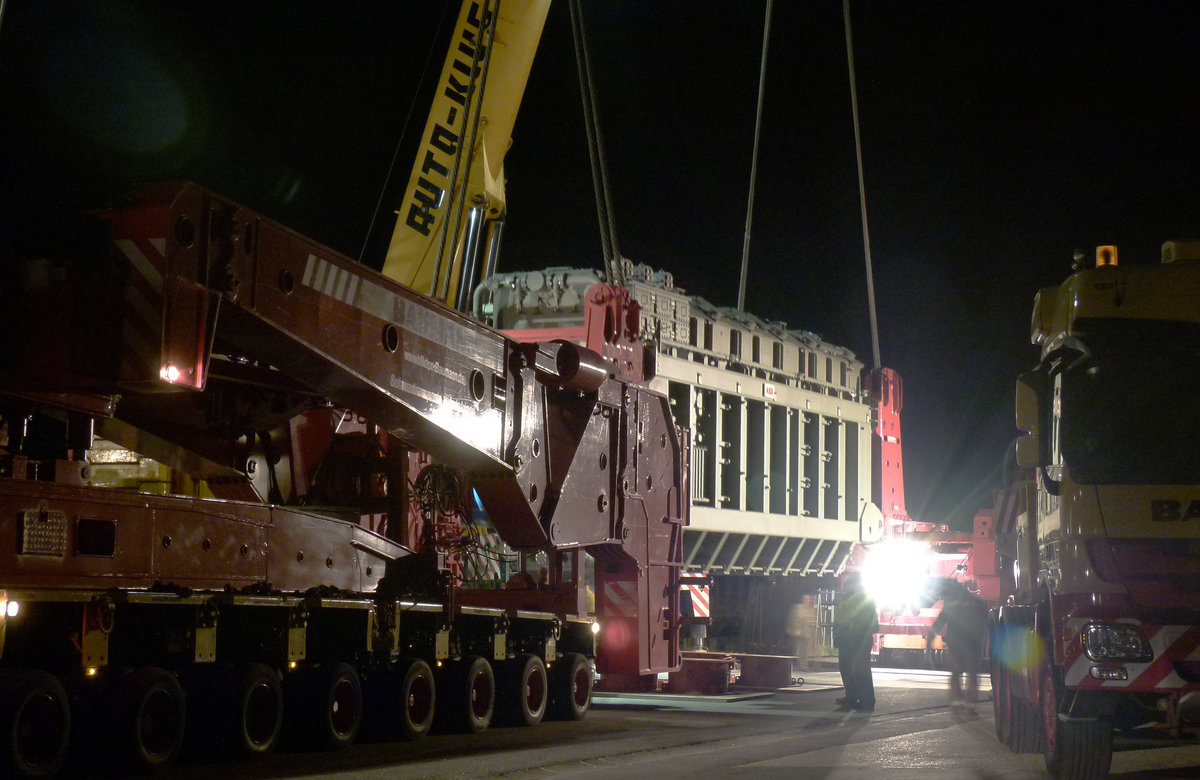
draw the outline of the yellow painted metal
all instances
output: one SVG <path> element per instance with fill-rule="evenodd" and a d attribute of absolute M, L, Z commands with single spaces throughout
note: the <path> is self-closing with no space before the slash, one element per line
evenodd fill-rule
<path fill-rule="evenodd" d="M 1109 318 L 1167 320 L 1186 322 L 1200 322 L 1200 312 L 1197 308 L 1195 290 L 1200 288 L 1200 263 L 1176 260 L 1175 253 L 1187 242 L 1174 242 L 1163 252 L 1172 262 L 1145 266 L 1115 266 L 1115 248 L 1102 246 L 1099 250 L 1110 249 L 1114 264 L 1078 271 L 1057 287 L 1044 288 L 1036 294 L 1031 325 L 1031 341 L 1041 346 L 1043 356 L 1056 349 L 1065 337 L 1073 335 L 1076 321 L 1087 318 Z"/>
<path fill-rule="evenodd" d="M 462 262 L 468 209 L 480 208 L 486 221 L 500 218 L 505 206 L 503 160 L 511 142 L 512 130 L 549 7 L 549 0 L 506 0 L 502 3 L 464 0 L 406 189 L 382 271 L 387 277 L 453 304 Z"/>

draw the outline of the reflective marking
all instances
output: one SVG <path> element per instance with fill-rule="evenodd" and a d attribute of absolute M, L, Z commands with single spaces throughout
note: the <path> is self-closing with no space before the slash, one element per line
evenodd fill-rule
<path fill-rule="evenodd" d="M 309 253 L 302 279 L 302 284 L 305 286 L 311 286 L 311 283 L 315 266 L 318 261 L 314 254 Z"/>
<path fill-rule="evenodd" d="M 704 575 L 697 573 L 690 573 L 684 572 L 681 577 L 685 578 L 682 584 L 691 595 L 692 606 L 696 617 L 710 617 L 710 610 L 709 589 L 707 585 L 688 584 L 686 578 L 702 577 Z"/>
<path fill-rule="evenodd" d="M 340 269 L 334 266 L 330 266 L 327 272 L 323 291 L 326 296 L 334 297 L 333 292 L 338 282 L 346 272 L 344 269 Z"/>
<path fill-rule="evenodd" d="M 145 255 L 132 239 L 115 239 L 114 243 L 122 252 L 130 262 L 133 268 L 157 291 L 161 292 L 163 279 L 160 267 L 163 260 L 161 253 L 157 264 Z M 162 238 L 149 242 L 157 248 L 157 242 L 166 243 Z"/>
<path fill-rule="evenodd" d="M 627 617 L 637 617 L 636 592 L 636 583 L 632 581 L 618 581 L 616 582 L 606 582 L 602 591 L 603 595 L 603 614 Z"/>
<path fill-rule="evenodd" d="M 324 280 L 328 270 L 328 264 L 324 261 L 319 261 L 316 270 L 316 275 L 313 281 L 312 287 L 320 292 L 324 284 Z"/>
<path fill-rule="evenodd" d="M 341 301 L 346 301 L 345 294 L 351 275 L 350 273 L 344 271 L 340 276 L 338 285 L 336 290 L 332 296 Z"/>
<path fill-rule="evenodd" d="M 151 341 L 160 335 L 162 324 L 161 301 L 166 242 L 165 238 L 145 239 L 145 245 L 153 252 L 146 254 L 134 239 L 115 238 L 113 244 L 127 260 L 130 267 L 146 284 L 131 283 L 125 286 L 124 297 L 128 312 L 122 336 L 126 346 L 121 355 L 121 372 L 126 378 L 142 379 L 147 371 L 156 372 L 161 355 L 160 345 Z M 158 299 L 148 297 L 147 286 Z"/>
<path fill-rule="evenodd" d="M 395 323 L 406 331 L 443 347 L 461 356 L 471 366 L 479 364 L 495 373 L 503 373 L 503 342 L 463 327 L 461 323 L 432 308 L 412 301 L 313 254 L 308 255 L 301 284 L 386 322 Z"/>
<path fill-rule="evenodd" d="M 1064 681 L 1068 686 L 1087 688 L 1129 688 L 1141 690 L 1156 689 L 1173 689 L 1190 686 L 1174 669 L 1175 662 L 1200 657 L 1200 627 L 1179 625 L 1161 626 L 1143 626 L 1154 654 L 1154 660 L 1148 663 L 1122 663 L 1128 674 L 1128 680 L 1097 680 L 1089 675 L 1090 668 L 1096 664 L 1079 648 L 1076 655 L 1068 661 Z"/>

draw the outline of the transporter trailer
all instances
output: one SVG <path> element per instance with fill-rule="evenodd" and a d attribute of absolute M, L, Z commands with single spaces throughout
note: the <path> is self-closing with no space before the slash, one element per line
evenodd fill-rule
<path fill-rule="evenodd" d="M 378 738 L 419 738 L 432 729 L 481 731 L 494 722 L 533 725 L 546 716 L 578 720 L 588 710 L 593 675 L 632 680 L 679 668 L 678 611 L 682 529 L 688 520 L 688 434 L 673 424 L 666 398 L 622 377 L 615 361 L 567 342 L 522 344 L 198 185 L 145 186 L 119 207 L 28 225 L 26 238 L 0 246 L 0 668 L 0 762 L 15 776 L 49 776 L 74 765 L 132 771 L 165 769 L 184 751 L 204 756 L 262 756 L 288 737 L 305 746 L 343 747 L 362 733 Z M 520 556 L 521 567 L 506 580 L 478 581 L 471 561 L 493 549 L 480 542 L 482 526 Z M 633 350 L 623 329 L 608 329 L 609 340 Z"/>

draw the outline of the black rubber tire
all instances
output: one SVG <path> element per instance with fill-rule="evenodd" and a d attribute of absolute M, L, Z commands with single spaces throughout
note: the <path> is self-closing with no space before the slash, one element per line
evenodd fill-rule
<path fill-rule="evenodd" d="M 284 716 L 282 687 L 277 673 L 267 665 L 249 663 L 236 666 L 197 665 L 182 672 L 180 676 L 187 696 L 188 725 L 185 746 L 188 757 L 209 759 L 256 760 L 272 753 L 280 741 Z"/>
<path fill-rule="evenodd" d="M 71 712 L 67 693 L 57 678 L 43 671 L 28 669 L 0 671 L 0 729 L 4 742 L 4 753 L 0 776 L 31 778 L 52 777 L 59 772 L 67 755 L 71 737 Z"/>
<path fill-rule="evenodd" d="M 1069 719 L 1059 718 L 1054 677 L 1047 665 L 1042 671 L 1041 682 L 1043 737 L 1043 753 L 1047 770 L 1058 780 L 1103 780 L 1108 777 L 1112 758 L 1112 725 L 1107 719 Z"/>
<path fill-rule="evenodd" d="M 1011 689 L 1008 671 L 1000 664 L 993 661 L 991 665 L 991 682 L 994 722 L 996 735 L 1001 744 L 1011 747 L 1012 739 L 1012 704 Z"/>
<path fill-rule="evenodd" d="M 180 753 L 185 733 L 186 707 L 183 689 L 174 674 L 156 667 L 142 667 L 132 671 L 115 682 L 115 744 L 118 752 L 117 760 L 134 772 L 162 772 L 170 768 Z"/>
<path fill-rule="evenodd" d="M 432 670 L 424 660 L 408 657 L 396 663 L 393 668 L 383 674 L 363 681 L 366 712 L 360 737 L 373 741 L 418 740 L 426 736 L 433 725 L 438 694 Z"/>
<path fill-rule="evenodd" d="M 1058 778 L 1059 768 L 1057 698 L 1053 683 L 1052 671 L 1044 664 L 1039 674 L 1039 701 L 1041 705 L 1040 713 L 1042 725 L 1042 751 L 1047 771 L 1054 777 Z"/>
<path fill-rule="evenodd" d="M 398 670 L 400 702 L 399 714 L 400 736 L 405 739 L 414 741 L 425 737 L 431 729 L 436 711 L 437 692 L 433 672 L 429 665 L 421 659 L 408 659 L 400 663 Z"/>
<path fill-rule="evenodd" d="M 271 754 L 279 743 L 283 723 L 284 709 L 282 686 L 276 671 L 265 665 L 249 663 L 233 668 L 229 676 L 223 698 L 232 732 L 231 744 L 234 751 L 241 758 L 255 760 Z"/>
<path fill-rule="evenodd" d="M 578 721 L 585 717 L 590 706 L 593 679 L 590 661 L 586 656 L 578 653 L 567 653 L 553 663 L 549 671 L 549 687 L 550 695 L 547 716 L 556 720 Z"/>
<path fill-rule="evenodd" d="M 542 721 L 547 709 L 549 686 L 547 671 L 544 663 L 540 657 L 531 654 L 519 656 L 496 667 L 497 686 L 497 720 L 507 725 L 532 726 Z"/>
<path fill-rule="evenodd" d="M 271 754 L 277 746 L 281 736 L 284 714 L 284 706 L 281 682 L 275 670 L 263 664 L 246 664 L 235 669 L 232 678 L 231 694 L 235 705 L 235 720 L 237 731 L 237 752 L 244 758 L 254 760 Z"/>
<path fill-rule="evenodd" d="M 472 656 L 444 667 L 438 681 L 438 687 L 440 691 L 436 722 L 439 730 L 449 732 L 481 733 L 490 726 L 494 715 L 496 694 L 495 679 L 491 665 L 484 657 Z"/>
<path fill-rule="evenodd" d="M 342 749 L 353 743 L 361 726 L 363 709 L 362 685 L 357 673 L 348 663 L 336 663 L 318 669 L 318 711 L 320 718 L 318 726 L 318 738 L 325 748 Z"/>
<path fill-rule="evenodd" d="M 1011 722 L 1009 748 L 1016 753 L 1026 754 L 1042 752 L 1043 739 L 1040 713 L 1028 702 L 1019 699 L 1014 696 L 1011 700 L 1010 708 Z"/>
<path fill-rule="evenodd" d="M 338 662 L 333 664 L 312 666 L 293 672 L 284 682 L 284 728 L 291 742 L 298 748 L 336 750 L 346 748 L 356 740 L 362 724 L 364 704 L 362 683 L 356 671 L 349 664 Z"/>

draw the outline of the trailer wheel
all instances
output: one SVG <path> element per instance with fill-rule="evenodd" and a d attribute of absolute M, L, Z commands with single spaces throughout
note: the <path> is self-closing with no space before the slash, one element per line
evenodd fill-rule
<path fill-rule="evenodd" d="M 281 683 L 275 671 L 269 667 L 261 664 L 248 664 L 235 671 L 233 691 L 236 695 L 240 753 L 247 758 L 256 759 L 270 754 L 278 744 L 283 724 L 283 699 Z"/>
<path fill-rule="evenodd" d="M 190 757 L 204 757 L 237 758 L 255 760 L 270 754 L 278 746 L 283 724 L 283 695 L 278 676 L 270 667 L 260 664 L 245 664 L 234 667 L 200 664 L 187 669 L 179 674 L 186 694 L 188 727 L 185 741 L 186 755 Z"/>
<path fill-rule="evenodd" d="M 1009 677 L 1006 669 L 994 660 L 991 665 L 991 676 L 994 722 L 997 739 L 1005 746 L 1011 746 L 1012 740 L 1011 690 Z"/>
<path fill-rule="evenodd" d="M 491 665 L 483 657 L 473 656 L 449 665 L 443 671 L 439 686 L 442 692 L 437 710 L 439 725 L 442 730 L 476 733 L 486 730 L 491 724 L 495 708 L 495 679 Z"/>
<path fill-rule="evenodd" d="M 274 670 L 262 664 L 245 664 L 232 670 L 220 693 L 224 722 L 229 723 L 232 731 L 231 747 L 242 758 L 257 759 L 270 754 L 278 744 L 283 724 L 283 697 L 281 684 Z"/>
<path fill-rule="evenodd" d="M 548 680 L 545 664 L 539 656 L 531 655 L 521 655 L 497 668 L 497 694 L 498 718 L 509 725 L 534 726 L 542 720 L 547 708 Z"/>
<path fill-rule="evenodd" d="M 432 671 L 424 660 L 409 657 L 397 663 L 394 668 L 382 676 L 366 681 L 365 689 L 367 716 L 364 720 L 363 728 L 369 738 L 380 741 L 389 741 L 397 739 L 418 740 L 427 735 L 433 723 L 436 699 L 436 688 Z"/>
<path fill-rule="evenodd" d="M 117 744 L 122 762 L 127 764 L 135 771 L 163 772 L 173 764 L 181 749 L 185 732 L 186 710 L 183 689 L 174 675 L 162 669 L 154 667 L 141 667 L 129 673 L 116 682 Z"/>
<path fill-rule="evenodd" d="M 361 726 L 362 712 L 362 686 L 358 675 L 350 665 L 345 663 L 337 663 L 319 669 L 316 676 L 318 697 L 316 714 L 320 717 L 318 732 L 319 739 L 327 748 L 340 749 L 353 743 Z"/>
<path fill-rule="evenodd" d="M 591 665 L 587 657 L 578 653 L 567 653 L 552 665 L 549 676 L 550 687 L 549 714 L 553 719 L 578 721 L 584 718 L 590 706 L 592 687 L 592 674 Z"/>
<path fill-rule="evenodd" d="M 1058 715 L 1057 693 L 1051 669 L 1048 665 L 1043 667 L 1041 681 L 1042 716 L 1045 742 L 1043 751 L 1047 770 L 1059 780 L 1102 780 L 1108 777 L 1112 759 L 1112 725 L 1105 719 L 1060 719 Z"/>
<path fill-rule="evenodd" d="M 15 670 L 0 673 L 0 725 L 4 741 L 3 774 L 24 778 L 52 777 L 59 771 L 67 754 L 71 733 L 71 715 L 67 695 L 61 683 L 53 675 L 37 670 Z"/>
<path fill-rule="evenodd" d="M 324 749 L 343 749 L 354 742 L 362 723 L 363 703 L 362 683 L 356 671 L 348 663 L 337 663 L 310 667 L 294 673 L 285 686 L 285 725 L 291 737 L 301 744 L 312 742 Z"/>

